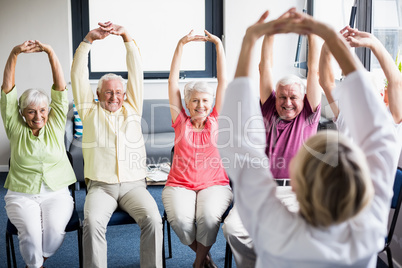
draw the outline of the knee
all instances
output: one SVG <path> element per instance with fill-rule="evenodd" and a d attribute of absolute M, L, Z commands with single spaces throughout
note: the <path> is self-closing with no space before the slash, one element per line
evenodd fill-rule
<path fill-rule="evenodd" d="M 138 220 L 138 224 L 141 226 L 151 226 L 155 228 L 161 228 L 162 224 L 162 218 L 158 211 L 154 212 L 155 211 L 150 211 L 152 212 L 149 212 Z"/>
<path fill-rule="evenodd" d="M 222 228 L 223 234 L 226 239 L 226 240 L 230 240 L 230 238 L 232 238 L 238 227 L 231 221 L 230 222 L 230 218 L 227 218 L 222 226 Z"/>
<path fill-rule="evenodd" d="M 100 217 L 97 217 L 96 214 L 92 214 L 90 213 L 88 214 L 87 214 L 83 222 L 83 228 L 85 232 L 94 234 L 97 233 L 106 233 L 106 229 L 107 223 L 106 224 L 104 223 L 103 222 Z"/>
<path fill-rule="evenodd" d="M 194 218 L 187 217 L 189 216 L 181 213 L 174 213 L 173 215 L 169 215 L 168 218 L 168 220 L 173 229 L 178 230 L 192 230 L 194 225 Z"/>

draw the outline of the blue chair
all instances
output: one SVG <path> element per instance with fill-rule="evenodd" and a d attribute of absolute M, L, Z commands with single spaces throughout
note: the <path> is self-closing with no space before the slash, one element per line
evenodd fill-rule
<path fill-rule="evenodd" d="M 83 251 L 82 246 L 82 223 L 75 206 L 75 183 L 69 186 L 72 197 L 74 201 L 74 207 L 72 215 L 65 229 L 66 232 L 70 232 L 77 231 L 78 248 L 79 258 L 79 267 L 82 267 Z M 15 227 L 8 218 L 7 222 L 6 233 L 6 244 L 7 260 L 8 268 L 17 267 L 15 251 L 14 246 L 13 235 L 18 235 L 18 231 L 16 227 Z M 67 154 L 71 164 L 73 163 L 71 154 L 67 150 Z M 12 258 L 12 263 L 10 262 Z M 10 160 L 9 163 L 10 166 Z"/>
<path fill-rule="evenodd" d="M 396 174 L 393 186 L 393 196 L 391 204 L 391 209 L 394 210 L 394 211 L 389 228 L 387 237 L 385 239 L 385 244 L 384 248 L 380 252 L 380 253 L 386 251 L 387 258 L 388 262 L 388 267 L 393 267 L 392 255 L 390 246 L 394 232 L 398 217 L 402 202 L 402 169 L 398 168 Z"/>

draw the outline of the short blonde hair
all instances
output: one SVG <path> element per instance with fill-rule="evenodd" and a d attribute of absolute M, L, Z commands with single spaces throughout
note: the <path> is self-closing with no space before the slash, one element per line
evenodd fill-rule
<path fill-rule="evenodd" d="M 193 82 L 189 82 L 185 85 L 184 92 L 184 100 L 187 105 L 189 101 L 190 101 L 192 93 L 195 92 L 207 93 L 210 94 L 212 99 L 214 98 L 214 91 L 206 82 L 202 81 L 191 81 Z"/>
<path fill-rule="evenodd" d="M 40 105 L 45 104 L 48 109 L 49 107 L 49 98 L 47 94 L 43 91 L 39 89 L 32 88 L 27 90 L 20 96 L 19 101 L 19 107 L 21 112 L 26 108 L 31 105 L 36 106 Z"/>
<path fill-rule="evenodd" d="M 339 224 L 355 216 L 369 204 L 374 195 L 374 189 L 370 177 L 370 173 L 365 156 L 361 150 L 347 138 L 337 131 L 328 130 L 319 133 L 309 138 L 297 153 L 294 160 L 295 166 L 292 180 L 295 180 L 295 192 L 300 208 L 300 212 L 309 224 L 316 226 L 327 227 L 333 224 Z"/>

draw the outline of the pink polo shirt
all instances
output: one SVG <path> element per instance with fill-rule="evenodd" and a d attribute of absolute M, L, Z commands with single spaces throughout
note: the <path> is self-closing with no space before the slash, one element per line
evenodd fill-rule
<path fill-rule="evenodd" d="M 302 145 L 305 140 L 316 133 L 320 117 L 321 105 L 319 105 L 314 113 L 305 95 L 304 100 L 304 107 L 298 116 L 292 120 L 289 121 L 280 119 L 275 106 L 276 99 L 275 90 L 261 108 L 264 119 L 264 123 L 266 128 L 267 145 L 266 149 L 266 153 L 269 159 L 270 169 L 274 178 L 289 178 L 289 172 L 288 170 L 290 161 Z"/>
<path fill-rule="evenodd" d="M 190 118 L 183 108 L 176 120 L 172 125 L 175 131 L 175 141 L 174 156 L 171 170 L 167 178 L 166 186 L 182 187 L 193 190 L 200 190 L 215 185 L 229 185 L 229 179 L 223 167 L 220 155 L 216 145 L 218 129 L 218 114 L 215 107 L 207 118 L 204 129 L 200 132 L 193 131 L 193 127 Z"/>

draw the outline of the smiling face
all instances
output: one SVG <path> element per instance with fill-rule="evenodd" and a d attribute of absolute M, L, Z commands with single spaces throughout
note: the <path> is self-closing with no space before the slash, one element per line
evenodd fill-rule
<path fill-rule="evenodd" d="M 201 92 L 193 91 L 189 100 L 186 104 L 186 106 L 189 111 L 192 120 L 205 120 L 205 119 L 208 115 L 212 107 L 212 98 L 210 94 L 203 92 Z"/>
<path fill-rule="evenodd" d="M 22 112 L 23 117 L 24 116 L 25 120 L 28 125 L 32 130 L 33 134 L 36 136 L 39 134 L 39 130 L 44 127 L 48 119 L 48 107 L 46 103 L 42 103 L 42 104 L 36 106 L 34 105 L 30 105 L 25 108 Z"/>
<path fill-rule="evenodd" d="M 123 85 L 120 80 L 114 79 L 110 79 L 112 80 L 107 80 L 103 81 L 102 87 L 100 92 L 101 93 L 97 92 L 98 97 L 101 107 L 111 112 L 114 112 L 121 108 L 122 105 L 124 101 L 125 92 L 124 91 Z"/>
<path fill-rule="evenodd" d="M 296 116 L 300 114 L 304 106 L 304 102 L 303 101 L 304 97 L 301 92 L 301 90 L 298 84 L 293 84 L 289 85 L 278 85 L 276 92 L 276 109 L 280 117 L 285 120 L 293 120 Z"/>

